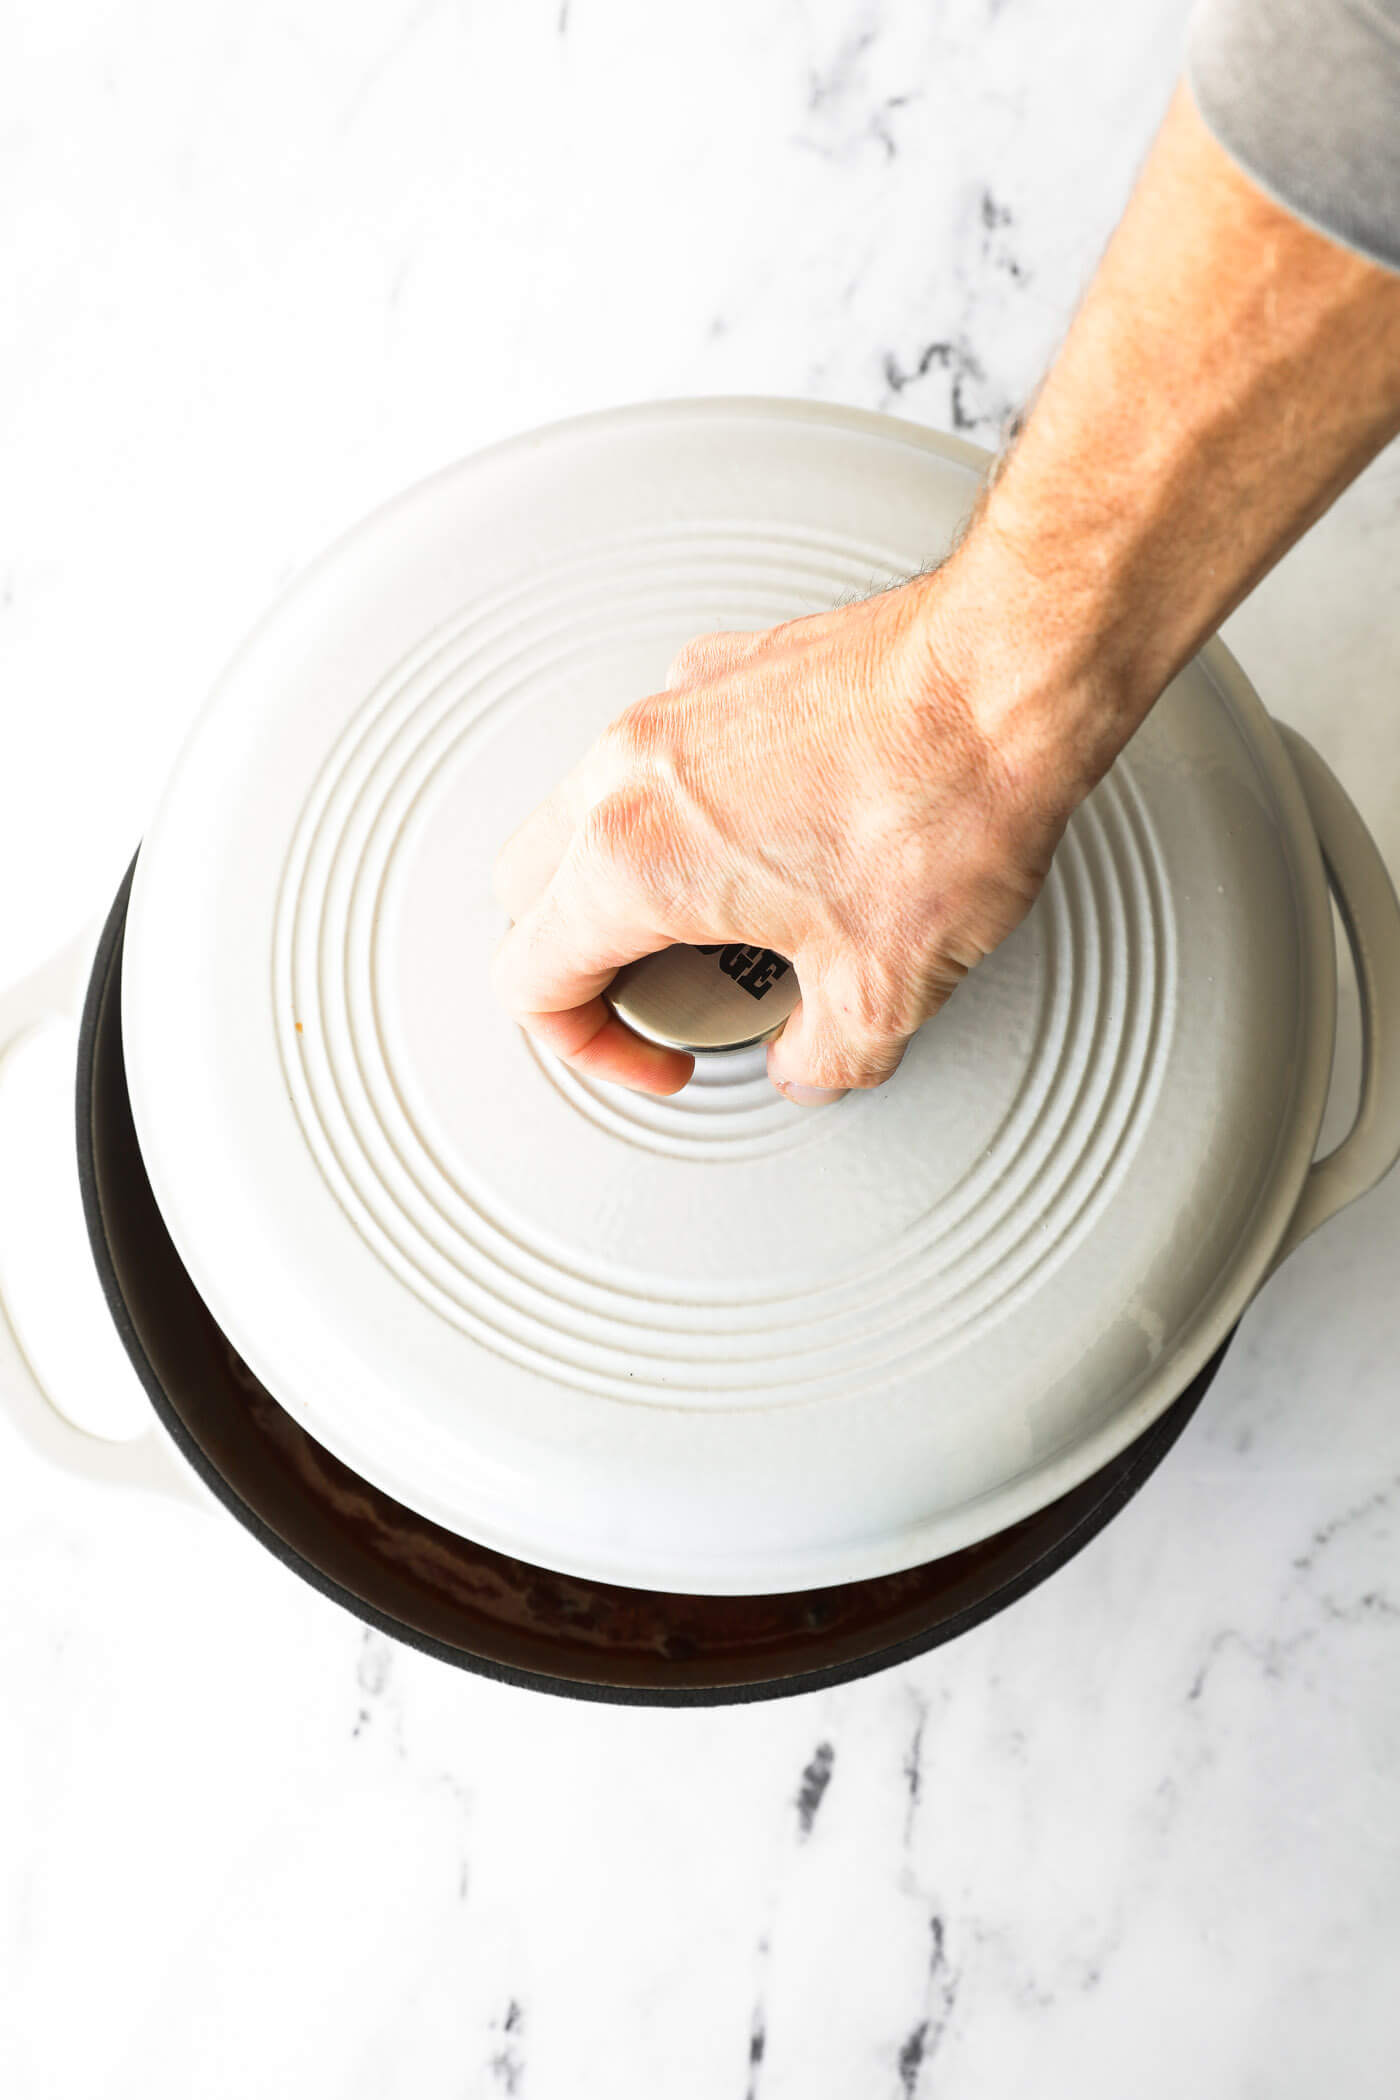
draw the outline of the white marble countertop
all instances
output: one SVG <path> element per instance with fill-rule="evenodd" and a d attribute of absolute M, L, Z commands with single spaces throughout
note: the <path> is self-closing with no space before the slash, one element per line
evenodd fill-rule
<path fill-rule="evenodd" d="M 1253 1307 L 1208 1401 L 1165 1466 L 1113 1527 L 1041 1591 L 955 1646 L 869 1682 L 776 1705 L 683 1714 L 576 1707 L 467 1678 L 372 1634 L 294 1580 L 230 1522 L 56 1479 L 0 1425 L 0 2086 L 14 2100 L 247 2100 L 931 2100 L 1180 2100 L 1392 2095 L 1400 1912 L 1400 1175 L 1304 1247 Z M 1044 366 L 1123 199 L 1174 77 L 1186 0 L 715 0 L 687 9 L 638 0 L 37 5 L 9 14 L 0 73 L 0 227 L 20 309 L 0 397 L 0 983 L 21 974 L 111 898 L 184 728 L 234 642 L 288 577 L 349 521 L 434 466 L 501 434 L 610 401 L 694 392 L 786 392 L 885 407 L 989 441 Z M 1230 638 L 1267 700 L 1327 754 L 1400 869 L 1400 451 L 1380 461 L 1231 622 Z M 50 1149 L 0 1173 L 8 1231 L 67 1170 L 57 1110 Z M 44 1119 L 0 1118 L 0 1164 Z"/>

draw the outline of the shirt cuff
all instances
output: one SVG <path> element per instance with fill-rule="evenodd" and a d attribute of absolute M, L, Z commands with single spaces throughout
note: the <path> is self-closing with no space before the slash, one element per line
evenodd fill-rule
<path fill-rule="evenodd" d="M 1200 0 L 1188 29 L 1187 81 L 1201 116 L 1214 137 L 1253 180 L 1287 210 L 1336 240 L 1393 269 L 1400 270 L 1400 0 Z"/>

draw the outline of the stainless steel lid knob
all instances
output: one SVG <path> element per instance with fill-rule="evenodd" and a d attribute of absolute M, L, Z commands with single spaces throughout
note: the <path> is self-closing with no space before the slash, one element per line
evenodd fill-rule
<path fill-rule="evenodd" d="M 800 987 L 790 961 L 768 949 L 738 944 L 692 945 L 676 944 L 622 968 L 603 995 L 618 1016 L 639 1035 L 667 1047 L 696 1053 L 740 1049 L 764 1041 L 777 1033 L 800 999 Z"/>

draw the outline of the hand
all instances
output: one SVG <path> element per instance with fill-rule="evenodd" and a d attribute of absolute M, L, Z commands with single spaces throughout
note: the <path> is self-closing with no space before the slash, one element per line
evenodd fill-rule
<path fill-rule="evenodd" d="M 793 1100 L 814 1101 L 889 1077 L 911 1033 L 1029 909 L 1069 814 L 1201 641 L 1400 427 L 1400 276 L 1329 241 L 1262 194 L 1211 138 L 1180 88 L 1128 209 L 1022 433 L 958 551 L 936 574 L 851 607 L 753 635 L 712 635 L 681 653 L 665 691 L 629 709 L 500 856 L 497 888 L 515 923 L 497 958 L 497 985 L 509 1009 L 549 1048 L 594 1075 L 658 1093 L 684 1085 L 692 1060 L 641 1041 L 610 1015 L 599 994 L 620 965 L 674 941 L 761 944 L 793 960 L 804 997 L 768 1054 L 770 1074 Z"/>
<path fill-rule="evenodd" d="M 969 970 L 1021 921 L 1040 887 L 1066 820 L 1095 771 L 1068 742 L 1047 737 L 1048 710 L 1016 698 L 1028 681 L 1004 666 L 988 690 L 985 641 L 959 617 L 958 559 L 940 571 L 863 602 L 754 634 L 712 633 L 681 650 L 663 691 L 630 706 L 503 850 L 496 867 L 497 894 L 514 923 L 496 959 L 495 985 L 507 1008 L 541 1044 L 592 1075 L 654 1093 L 674 1092 L 691 1076 L 692 1058 L 640 1040 L 611 1013 L 599 994 L 621 964 L 675 942 L 744 942 L 777 950 L 794 963 L 803 998 L 769 1051 L 769 1076 L 793 1101 L 816 1104 L 889 1078 L 910 1038 Z"/>

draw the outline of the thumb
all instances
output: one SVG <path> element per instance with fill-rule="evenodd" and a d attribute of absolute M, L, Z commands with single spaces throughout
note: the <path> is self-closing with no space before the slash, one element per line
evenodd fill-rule
<path fill-rule="evenodd" d="M 849 1004 L 837 1000 L 830 979 L 816 978 L 811 984 L 798 967 L 804 995 L 768 1049 L 768 1078 L 788 1099 L 801 1106 L 821 1106 L 838 1100 L 850 1089 L 868 1089 L 882 1083 L 897 1069 L 909 1039 L 908 1035 L 880 1029 L 856 1017 Z"/>

